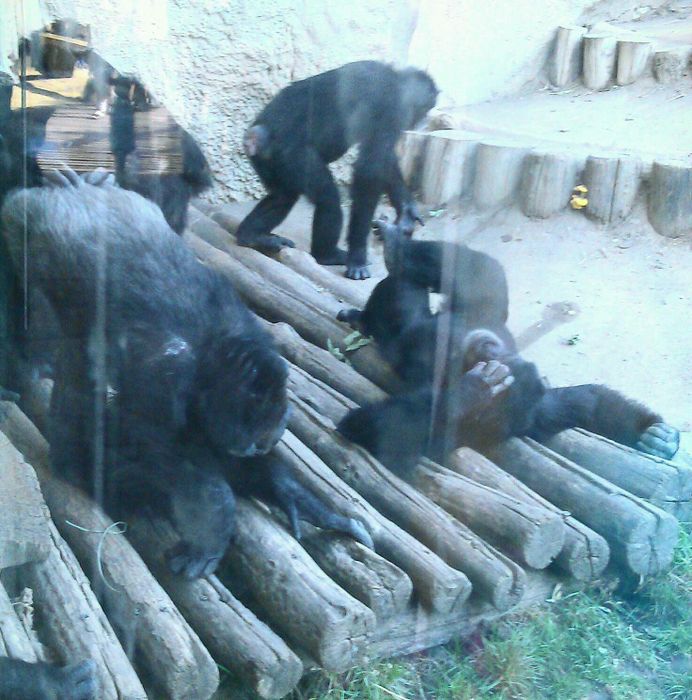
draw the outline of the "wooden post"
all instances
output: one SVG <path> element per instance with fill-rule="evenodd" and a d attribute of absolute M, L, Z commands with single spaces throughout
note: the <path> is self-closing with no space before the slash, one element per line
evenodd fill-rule
<path fill-rule="evenodd" d="M 54 525 L 49 523 L 53 547 L 49 556 L 43 563 L 26 565 L 22 572 L 22 578 L 33 591 L 35 607 L 41 614 L 43 636 L 60 663 L 65 664 L 92 658 L 96 665 L 96 673 L 99 683 L 99 698 L 106 700 L 118 700 L 126 698 L 146 700 L 147 696 L 126 655 L 74 555 L 57 531 Z M 207 699 L 212 693 L 203 693 L 198 697 Z"/>
<path fill-rule="evenodd" d="M 692 237 L 692 166 L 687 163 L 654 161 L 649 181 L 648 206 L 648 217 L 651 224 L 658 233 L 667 237 L 675 238 L 680 237 Z"/>
<path fill-rule="evenodd" d="M 526 216 L 538 218 L 547 218 L 553 214 L 567 207 L 573 187 L 577 184 L 576 180 L 580 162 L 572 155 L 555 153 L 535 152 L 527 155 L 525 160 L 521 196 L 521 208 Z"/>
<path fill-rule="evenodd" d="M 162 554 L 179 539 L 169 522 L 142 518 L 134 521 L 128 531 L 128 536 L 178 608 L 199 635 L 201 640 L 217 662 L 226 667 L 261 698 L 280 698 L 291 692 L 302 676 L 303 664 L 294 652 L 266 625 L 232 595 L 216 576 L 212 575 L 191 581 L 171 573 Z"/>
<path fill-rule="evenodd" d="M 616 82 L 620 85 L 625 85 L 633 83 L 642 75 L 647 68 L 652 50 L 652 44 L 650 40 L 644 39 L 629 38 L 619 40 L 617 47 L 617 67 Z"/>
<path fill-rule="evenodd" d="M 233 575 L 243 581 L 256 604 L 261 615 L 295 644 L 309 652 L 324 669 L 333 672 L 342 672 L 363 660 L 366 644 L 376 625 L 374 613 L 340 588 L 317 566 L 298 542 L 261 507 L 241 497 L 237 502 L 237 530 L 227 558 L 232 564 Z"/>
<path fill-rule="evenodd" d="M 664 49 L 655 52 L 653 59 L 653 72 L 655 77 L 658 82 L 666 84 L 674 83 L 681 80 L 689 68 L 690 57 L 691 49 L 687 46 Z"/>
<path fill-rule="evenodd" d="M 430 133 L 425 155 L 421 185 L 421 196 L 424 202 L 432 206 L 439 206 L 448 203 L 466 193 L 470 187 L 476 148 L 476 143 L 467 136 L 461 136 L 451 131 L 438 131 Z"/>
<path fill-rule="evenodd" d="M 616 37 L 609 33 L 590 33 L 583 36 L 584 47 L 583 60 L 583 83 L 592 90 L 602 90 L 609 86 L 614 76 L 617 52 L 617 44 Z"/>
<path fill-rule="evenodd" d="M 557 506 L 571 512 L 573 516 L 603 536 L 610 546 L 613 560 L 637 576 L 650 576 L 666 569 L 672 561 L 674 547 L 677 540 L 677 521 L 671 516 L 555 453 L 532 440 L 513 438 L 498 446 L 488 449 L 485 454 L 504 469 Z"/>
<path fill-rule="evenodd" d="M 416 598 L 428 609 L 443 615 L 463 607 L 471 591 L 471 585 L 465 574 L 451 567 L 430 549 L 382 515 L 351 487 L 335 475 L 325 462 L 287 429 L 275 452 L 293 471 L 293 475 L 307 488 L 319 496 L 329 507 L 350 517 L 356 517 L 365 523 L 374 541 L 377 553 L 395 565 L 407 575 L 413 583 Z"/>
<path fill-rule="evenodd" d="M 427 144 L 430 138 L 430 133 L 411 131 L 405 131 L 398 143 L 398 147 L 400 167 L 404 180 L 410 189 L 416 190 L 420 187 L 423 165 L 425 158 Z"/>
<path fill-rule="evenodd" d="M 35 427 L 13 403 L 1 415 L 0 428 L 26 457 L 35 469 L 54 521 L 90 577 L 92 587 L 99 592 L 112 622 L 128 646 L 134 646 L 140 661 L 158 687 L 172 700 L 194 697 L 208 698 L 218 685 L 218 669 L 197 636 L 190 628 L 129 542 L 121 534 L 103 535 L 113 522 L 87 496 L 74 487 L 50 475 L 48 465 L 48 445 Z M 56 556 L 51 555 L 45 564 L 47 578 Z M 74 622 L 69 614 L 63 613 L 66 625 Z"/>
<path fill-rule="evenodd" d="M 473 187 L 473 202 L 480 209 L 487 209 L 507 205 L 517 199 L 522 170 L 525 157 L 529 149 L 515 144 L 499 142 L 485 141 L 478 144 L 475 173 Z"/>
<path fill-rule="evenodd" d="M 328 464 L 335 473 L 362 495 L 384 515 L 408 531 L 452 566 L 464 572 L 472 583 L 475 591 L 499 609 L 506 609 L 520 600 L 524 586 L 524 572 L 485 543 L 457 520 L 383 466 L 363 449 L 348 442 L 331 428 L 331 422 L 324 419 L 302 401 L 292 397 L 293 408 L 288 426 L 303 443 L 309 444 L 318 456 Z M 373 534 L 376 545 L 379 551 L 377 535 Z"/>
<path fill-rule="evenodd" d="M 642 163 L 640 159 L 632 156 L 612 157 L 589 156 L 586 161 L 583 178 L 583 183 L 588 189 L 588 204 L 584 210 L 585 214 L 604 223 L 611 223 L 625 220 L 630 213 L 638 194 L 642 171 Z"/>
<path fill-rule="evenodd" d="M 468 448 L 459 448 L 450 454 L 447 463 L 450 469 L 475 481 L 508 494 L 522 501 L 539 504 L 562 516 L 565 526 L 565 543 L 555 561 L 555 565 L 579 581 L 589 581 L 598 578 L 605 569 L 610 555 L 609 548 L 604 538 L 539 495 L 517 479 L 501 469 L 487 458 Z"/>
<path fill-rule="evenodd" d="M 583 55 L 582 40 L 587 31 L 586 27 L 575 25 L 563 25 L 558 27 L 553 50 L 549 65 L 549 82 L 556 87 L 564 87 L 573 83 L 580 78 L 582 67 L 582 59 Z"/>
<path fill-rule="evenodd" d="M 601 436 L 579 429 L 562 432 L 545 441 L 547 447 L 636 496 L 644 499 L 682 519 L 686 516 L 692 506 L 692 467 L 651 456 L 621 445 Z"/>
<path fill-rule="evenodd" d="M 4 433 L 0 431 L 0 514 L 0 570 L 34 561 L 41 561 L 47 557 L 52 547 L 52 543 L 48 526 L 50 519 L 35 473 Z M 0 401 L 0 414 L 15 404 Z"/>

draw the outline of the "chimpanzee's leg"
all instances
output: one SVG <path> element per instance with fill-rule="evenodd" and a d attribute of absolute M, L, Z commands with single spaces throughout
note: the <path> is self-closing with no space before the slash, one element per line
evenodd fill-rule
<path fill-rule="evenodd" d="M 346 263 L 346 252 L 337 246 L 341 233 L 343 218 L 339 193 L 331 173 L 327 165 L 316 152 L 310 149 L 304 155 L 303 170 L 305 174 L 304 190 L 305 194 L 315 206 L 312 228 L 311 251 L 317 262 L 323 265 L 342 265 Z"/>
<path fill-rule="evenodd" d="M 650 454 L 668 459 L 674 456 L 679 446 L 679 431 L 664 423 L 662 417 L 642 405 L 605 386 L 591 384 L 572 387 L 550 389 L 540 402 L 531 436 L 541 440 L 568 428 L 579 427 L 604 436 L 620 443 Z"/>
<path fill-rule="evenodd" d="M 236 232 L 236 238 L 239 245 L 251 247 L 266 253 L 276 253 L 284 247 L 295 247 L 294 242 L 287 238 L 272 234 L 271 230 L 280 224 L 286 217 L 298 198 L 298 194 L 274 190 L 264 197 L 241 223 Z"/>

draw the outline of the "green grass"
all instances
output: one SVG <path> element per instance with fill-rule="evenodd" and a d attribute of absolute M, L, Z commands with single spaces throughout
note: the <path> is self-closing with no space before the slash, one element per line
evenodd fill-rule
<path fill-rule="evenodd" d="M 480 700 L 486 699 L 551 700 L 582 700 L 588 698 L 654 700 L 692 700 L 692 537 L 689 524 L 681 537 L 673 568 L 663 576 L 649 582 L 631 599 L 623 600 L 609 592 L 595 590 L 571 594 L 524 615 L 503 619 L 464 643 L 452 644 L 404 659 L 379 663 L 368 669 L 357 669 L 341 675 L 319 673 L 308 676 L 290 697 L 294 700 Z"/>

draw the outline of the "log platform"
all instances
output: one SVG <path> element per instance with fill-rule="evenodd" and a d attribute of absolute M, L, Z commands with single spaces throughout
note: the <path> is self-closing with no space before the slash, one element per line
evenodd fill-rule
<path fill-rule="evenodd" d="M 210 698 L 220 681 L 217 664 L 262 698 L 281 698 L 291 691 L 307 669 L 320 668 L 336 673 L 379 657 L 409 654 L 469 633 L 481 622 L 542 603 L 558 584 L 571 590 L 618 576 L 650 576 L 664 571 L 671 562 L 677 535 L 677 518 L 688 517 L 692 501 L 692 468 L 645 456 L 582 431 L 568 431 L 542 446 L 529 440 L 511 440 L 485 455 L 461 447 L 442 465 L 423 459 L 407 483 L 335 432 L 335 425 L 352 406 L 382 399 L 397 383 L 371 344 L 348 351 L 349 328 L 335 320 L 345 303 L 363 303 L 358 285 L 316 266 L 306 253 L 291 250 L 274 259 L 234 244 L 234 222 L 223 208 L 192 209 L 190 227 L 184 238 L 201 260 L 231 278 L 245 301 L 263 320 L 289 364 L 290 422 L 276 450 L 295 476 L 338 512 L 363 520 L 375 544 L 374 552 L 347 538 L 305 526 L 302 543 L 293 538 L 283 515 L 256 501 L 238 500 L 238 536 L 219 574 L 190 583 L 167 573 L 161 554 L 175 537 L 169 524 L 142 518 L 129 523 L 125 535 L 109 532 L 112 521 L 89 499 L 48 473 L 48 445 L 36 425 L 45 425 L 45 390 L 24 414 L 14 403 L 0 402 L 0 472 L 12 475 L 0 523 L 0 551 L 4 568 L 0 593 L 0 652 L 20 658 L 64 660 L 71 655 L 95 658 L 105 697 Z M 23 587 L 32 589 L 37 616 L 34 628 L 27 630 L 7 601 Z M 338 360 L 333 348 L 340 347 L 349 363 Z"/>

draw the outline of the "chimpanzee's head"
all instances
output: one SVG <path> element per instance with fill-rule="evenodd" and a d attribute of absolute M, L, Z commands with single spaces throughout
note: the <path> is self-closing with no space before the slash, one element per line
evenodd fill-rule
<path fill-rule="evenodd" d="M 404 122 L 404 129 L 413 129 L 435 105 L 439 91 L 430 75 L 422 70 L 414 68 L 405 68 L 399 72 L 400 81 L 401 99 L 405 117 Z"/>
<path fill-rule="evenodd" d="M 223 335 L 213 337 L 202 350 L 198 367 L 198 388 L 194 418 L 219 453 L 245 457 L 267 453 L 278 441 L 285 430 L 288 418 L 287 377 L 287 365 L 265 337 L 254 335 Z"/>

